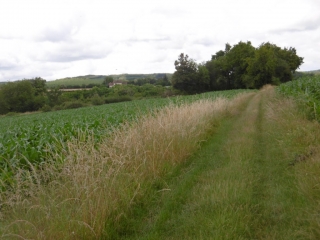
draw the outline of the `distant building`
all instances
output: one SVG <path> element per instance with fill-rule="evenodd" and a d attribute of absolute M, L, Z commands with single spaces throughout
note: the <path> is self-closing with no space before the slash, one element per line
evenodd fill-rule
<path fill-rule="evenodd" d="M 126 81 L 120 80 L 114 80 L 114 81 L 109 83 L 109 88 L 110 88 L 116 85 L 125 85 L 128 83 Z"/>

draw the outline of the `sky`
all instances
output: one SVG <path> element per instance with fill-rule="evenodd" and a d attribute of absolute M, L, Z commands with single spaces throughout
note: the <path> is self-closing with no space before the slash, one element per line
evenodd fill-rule
<path fill-rule="evenodd" d="M 0 81 L 10 81 L 28 78 L 41 77 L 48 81 L 62 78 L 93 74 L 98 75 L 105 75 L 129 73 L 173 73 L 175 61 L 181 52 L 187 54 L 198 63 L 210 60 L 212 55 L 225 48 L 226 43 L 234 45 L 241 41 L 250 41 L 255 48 L 265 42 L 270 42 L 280 47 L 295 47 L 299 56 L 305 59 L 299 70 L 304 71 L 320 69 L 320 0 L 160 0 L 1 0 L 0 13 Z"/>

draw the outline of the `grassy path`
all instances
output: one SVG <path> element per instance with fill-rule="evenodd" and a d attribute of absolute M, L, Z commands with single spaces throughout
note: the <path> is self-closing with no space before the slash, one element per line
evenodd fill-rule
<path fill-rule="evenodd" d="M 279 134 L 277 122 L 268 117 L 267 109 L 272 99 L 272 89 L 266 89 L 255 94 L 247 102 L 238 116 L 224 122 L 210 140 L 205 143 L 201 151 L 192 157 L 187 165 L 167 184 L 170 191 L 166 192 L 146 218 L 141 220 L 139 234 L 133 239 L 304 239 L 301 234 L 307 227 L 305 212 L 300 209 L 305 208 L 306 202 L 303 195 L 299 193 L 293 169 L 289 164 L 291 159 L 287 149 L 279 147 Z"/>

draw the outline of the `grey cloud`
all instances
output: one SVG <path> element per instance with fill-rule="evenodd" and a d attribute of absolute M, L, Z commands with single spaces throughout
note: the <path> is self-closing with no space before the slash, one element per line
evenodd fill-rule
<path fill-rule="evenodd" d="M 131 42 L 148 42 L 146 43 L 153 42 L 161 42 L 168 41 L 172 40 L 168 37 L 162 37 L 158 38 L 132 38 L 126 41 Z"/>
<path fill-rule="evenodd" d="M 0 59 L 0 70 L 3 71 L 12 70 L 16 68 L 18 64 L 16 60 L 14 60 L 14 59 L 10 61 L 5 59 Z"/>
<path fill-rule="evenodd" d="M 14 65 L 10 65 L 4 64 L 0 62 L 0 70 L 2 71 L 11 70 L 15 69 L 16 66 Z"/>
<path fill-rule="evenodd" d="M 202 45 L 207 47 L 215 45 L 217 42 L 217 41 L 209 37 L 202 37 L 204 38 L 200 38 L 193 40 L 193 43 L 196 44 Z"/>
<path fill-rule="evenodd" d="M 59 42 L 67 41 L 72 39 L 73 36 L 77 34 L 85 22 L 85 19 L 79 15 L 76 15 L 69 19 L 58 19 L 61 20 L 53 25 L 49 26 L 48 26 L 44 29 L 37 35 L 35 40 L 38 41 Z"/>
<path fill-rule="evenodd" d="M 32 78 L 36 76 L 21 73 L 23 69 L 21 69 L 23 68 L 19 69 L 19 73 L 14 73 L 9 71 L 7 72 L 2 72 L 0 75 L 0 82 L 11 81 L 15 81 L 25 79 Z"/>
<path fill-rule="evenodd" d="M 82 43 L 80 44 L 74 44 L 71 42 L 64 46 L 53 49 L 49 52 L 46 53 L 46 55 L 42 57 L 44 59 L 38 59 L 53 62 L 70 62 L 83 60 L 96 59 L 100 59 L 105 57 L 111 53 L 111 50 L 106 49 L 102 47 L 101 48 L 94 46 L 88 46 L 89 44 Z"/>
<path fill-rule="evenodd" d="M 320 26 L 320 17 L 317 17 L 317 18 L 305 20 L 295 24 L 293 26 L 286 28 L 273 30 L 271 33 L 282 34 L 280 33 L 293 32 L 297 32 L 312 31 L 317 30 Z"/>
<path fill-rule="evenodd" d="M 56 28 L 48 28 L 44 30 L 40 33 L 38 37 L 36 37 L 36 40 L 40 41 L 59 42 L 66 41 L 70 39 L 78 30 L 79 29 L 75 26 L 67 25 Z"/>
<path fill-rule="evenodd" d="M 162 41 L 156 42 L 154 46 L 155 46 L 156 49 L 165 50 L 175 50 L 182 49 L 185 45 L 187 41 L 187 37 L 183 36 L 174 36 L 176 37 L 172 37 L 167 41 Z"/>
<path fill-rule="evenodd" d="M 166 61 L 168 57 L 167 58 L 167 54 L 160 54 L 156 56 L 149 62 L 154 63 L 160 63 Z"/>

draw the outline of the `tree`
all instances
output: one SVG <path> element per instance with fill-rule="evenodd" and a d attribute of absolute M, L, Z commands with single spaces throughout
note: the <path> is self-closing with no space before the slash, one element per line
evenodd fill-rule
<path fill-rule="evenodd" d="M 34 89 L 32 86 L 31 82 L 25 80 L 23 81 L 10 82 L 1 87 L 1 98 L 4 99 L 4 103 L 6 107 L 6 111 L 4 112 L 20 112 L 33 111 Z"/>
<path fill-rule="evenodd" d="M 60 98 L 60 97 L 62 93 L 62 91 L 58 88 L 60 87 L 55 87 L 51 89 L 49 89 L 51 90 L 47 92 L 48 103 L 50 107 L 52 107 L 56 105 L 59 105 L 61 103 Z"/>
<path fill-rule="evenodd" d="M 235 45 L 230 49 L 226 55 L 227 61 L 226 66 L 228 70 L 227 70 L 229 77 L 228 75 L 230 82 L 230 88 L 235 89 L 246 88 L 246 83 L 245 85 L 244 77 L 247 71 L 248 65 L 249 65 L 248 60 L 254 57 L 255 52 L 255 48 L 252 46 L 250 41 L 246 42 L 247 43 L 243 42 L 240 41 L 239 43 Z"/>
<path fill-rule="evenodd" d="M 277 61 L 276 54 L 275 56 L 274 52 L 270 46 L 265 44 L 262 44 L 255 52 L 254 58 L 250 59 L 248 62 L 249 64 L 247 69 L 248 73 L 246 77 L 245 78 L 245 83 L 247 88 L 261 88 L 263 85 L 272 83 L 272 79 L 275 74 L 275 70 Z"/>
<path fill-rule="evenodd" d="M 274 44 L 268 42 L 260 45 L 258 49 L 257 48 L 255 52 L 254 57 L 248 60 L 247 75 L 246 73 L 245 80 L 246 86 L 250 88 L 259 88 L 266 84 L 273 84 L 277 85 L 283 82 L 291 81 L 293 78 L 293 74 L 298 67 L 303 63 L 303 59 L 296 54 L 296 50 L 293 48 L 286 48 L 282 49 Z"/>
<path fill-rule="evenodd" d="M 6 99 L 4 95 L 4 93 L 0 87 L 0 114 L 5 114 L 9 112 L 9 107 Z"/>
<path fill-rule="evenodd" d="M 31 84 L 34 89 L 35 96 L 43 95 L 45 94 L 47 90 L 46 85 L 46 80 L 45 80 L 40 77 L 37 77 L 33 79 L 25 79 L 29 81 L 30 81 Z"/>
<path fill-rule="evenodd" d="M 232 47 L 227 43 L 224 50 L 218 51 L 205 65 L 209 72 L 210 80 L 210 90 L 238 89 L 241 88 L 259 88 L 265 84 L 275 84 L 275 85 L 292 80 L 295 71 L 303 62 L 303 58 L 297 56 L 295 49 L 291 47 L 282 49 L 274 44 L 268 43 L 263 43 L 257 48 L 253 47 L 250 41 L 244 42 L 240 42 Z"/>
<path fill-rule="evenodd" d="M 108 87 L 109 87 L 109 83 L 113 82 L 114 81 L 113 77 L 109 76 L 107 76 L 104 80 L 102 84 Z"/>
<path fill-rule="evenodd" d="M 166 86 L 170 86 L 171 84 L 167 76 L 168 75 L 164 75 L 163 77 L 158 80 L 157 85 Z"/>
<path fill-rule="evenodd" d="M 208 70 L 210 78 L 210 90 L 222 90 L 231 89 L 233 88 L 231 76 L 233 69 L 229 62 L 230 58 L 227 56 L 229 55 L 232 48 L 230 44 L 226 42 L 225 46 L 225 50 L 221 50 L 215 53 L 217 54 L 213 55 L 212 56 L 211 61 L 209 61 L 205 64 Z"/>
<path fill-rule="evenodd" d="M 210 77 L 209 72 L 205 65 L 206 64 L 201 64 L 198 66 L 197 81 L 197 92 L 204 92 L 209 90 L 210 81 Z"/>
<path fill-rule="evenodd" d="M 174 64 L 176 70 L 172 77 L 172 86 L 177 89 L 189 93 L 195 93 L 202 92 L 208 89 L 208 85 L 209 85 L 207 76 L 209 76 L 208 70 L 206 71 L 201 67 L 201 73 L 199 76 L 199 67 L 196 62 L 192 59 L 190 59 L 188 55 L 184 55 L 184 53 L 180 53 L 178 60 L 177 59 Z"/>
<path fill-rule="evenodd" d="M 36 110 L 37 110 L 41 108 L 46 104 L 47 100 L 46 92 L 47 92 L 46 84 L 46 80 L 45 80 L 40 77 L 37 77 L 33 79 L 28 79 L 28 80 L 31 84 L 34 90 L 33 109 Z"/>

